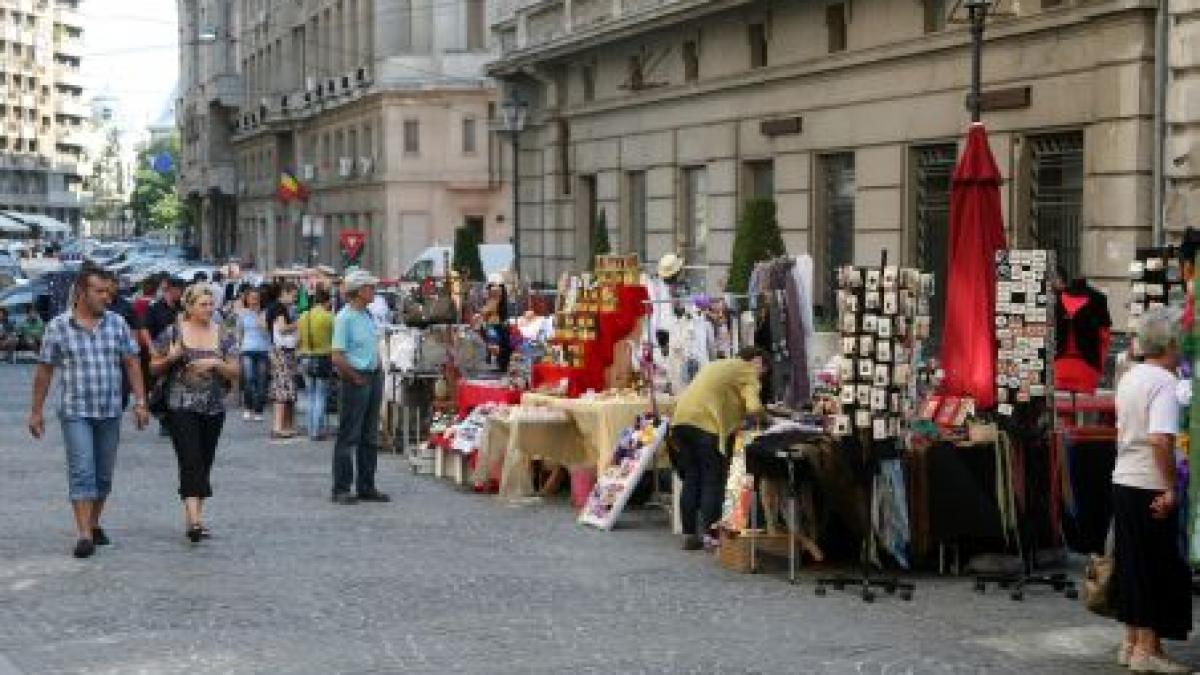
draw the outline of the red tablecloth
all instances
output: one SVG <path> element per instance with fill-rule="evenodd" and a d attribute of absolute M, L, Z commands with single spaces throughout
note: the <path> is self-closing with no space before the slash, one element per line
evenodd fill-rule
<path fill-rule="evenodd" d="M 459 417 L 465 416 L 473 408 L 484 403 L 503 403 L 515 405 L 520 403 L 522 391 L 520 390 L 483 382 L 461 381 L 457 385 L 456 398 Z"/>
<path fill-rule="evenodd" d="M 597 312 L 597 335 L 595 340 L 587 344 L 584 367 L 577 368 L 547 364 L 533 365 L 531 376 L 531 386 L 536 388 L 544 384 L 554 384 L 565 378 L 568 382 L 567 396 L 576 397 L 590 389 L 598 392 L 606 388 L 605 371 L 613 364 L 615 344 L 625 338 L 635 329 L 641 317 L 649 313 L 649 307 L 645 302 L 649 297 L 646 287 L 639 285 L 624 285 L 616 287 L 617 310 Z"/>

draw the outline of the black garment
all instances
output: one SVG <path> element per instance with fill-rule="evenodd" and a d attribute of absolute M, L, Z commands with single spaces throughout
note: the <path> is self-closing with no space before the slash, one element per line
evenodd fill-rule
<path fill-rule="evenodd" d="M 1066 352 L 1069 335 L 1073 335 L 1075 346 L 1085 361 L 1096 370 L 1102 370 L 1105 356 L 1101 349 L 1101 331 L 1113 326 L 1106 296 L 1082 280 L 1077 280 L 1066 290 L 1057 296 L 1055 312 L 1056 322 L 1056 343 L 1055 358 L 1061 358 Z M 1068 316 L 1067 310 L 1062 300 L 1063 295 L 1087 298 L 1087 302 L 1072 316 Z"/>
<path fill-rule="evenodd" d="M 165 418 L 177 458 L 179 477 L 179 494 L 181 498 L 197 497 L 208 498 L 212 496 L 210 475 L 225 417 L 224 413 L 216 415 L 177 410 L 170 410 Z"/>
<path fill-rule="evenodd" d="M 1153 629 L 1161 639 L 1185 640 L 1192 625 L 1191 583 L 1190 572 L 1180 550 L 1178 507 L 1162 520 L 1151 516 L 1150 504 L 1160 491 L 1113 485 L 1115 547 L 1116 617 L 1121 623 L 1136 627 Z"/>
<path fill-rule="evenodd" d="M 126 322 L 131 332 L 139 330 L 140 326 L 137 320 L 131 303 L 124 296 L 116 295 L 109 306 L 109 310 L 121 316 Z M 122 379 L 122 408 L 125 408 L 128 404 L 132 391 L 127 372 L 122 367 L 121 371 Z"/>
<path fill-rule="evenodd" d="M 673 446 L 672 462 L 683 483 L 680 498 L 681 519 L 684 534 L 701 536 L 707 533 L 720 519 L 730 458 L 720 453 L 718 436 L 689 425 L 679 425 L 670 429 Z M 728 447 L 732 448 L 732 438 L 730 438 Z M 701 518 L 697 523 L 698 512 Z"/>
<path fill-rule="evenodd" d="M 156 340 L 163 331 L 174 324 L 181 310 L 181 306 L 177 304 L 173 306 L 168 304 L 164 300 L 160 299 L 153 302 L 147 310 L 144 323 L 140 328 L 147 330 L 152 341 Z"/>

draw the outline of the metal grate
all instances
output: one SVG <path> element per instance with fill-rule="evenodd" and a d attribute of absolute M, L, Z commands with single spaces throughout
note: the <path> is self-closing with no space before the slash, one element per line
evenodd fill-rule
<path fill-rule="evenodd" d="M 1030 207 L 1029 232 L 1034 247 L 1055 251 L 1058 265 L 1064 269 L 1070 279 L 1081 274 L 1081 231 L 1083 188 L 1083 137 L 1081 131 L 1033 137 L 1029 140 L 1032 154 L 1030 182 Z"/>
<path fill-rule="evenodd" d="M 931 333 L 927 345 L 936 351 L 939 346 L 944 315 L 945 292 L 947 271 L 951 187 L 957 149 L 955 143 L 916 148 L 915 204 L 916 208 L 915 239 L 915 260 L 922 270 L 934 272 L 935 278 L 934 294 L 931 299 Z"/>
<path fill-rule="evenodd" d="M 854 213 L 856 188 L 855 177 L 855 156 L 851 153 L 822 156 L 823 191 L 824 209 L 822 245 L 825 268 L 823 274 L 826 280 L 820 292 L 821 304 L 817 311 L 821 317 L 828 321 L 836 320 L 837 313 L 836 306 L 837 268 L 853 263 L 854 243 Z"/>

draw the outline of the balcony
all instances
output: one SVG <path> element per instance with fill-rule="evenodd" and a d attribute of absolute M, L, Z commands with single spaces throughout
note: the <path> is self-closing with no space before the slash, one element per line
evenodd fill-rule
<path fill-rule="evenodd" d="M 67 98 L 61 98 L 56 102 L 55 109 L 55 114 L 72 117 L 85 118 L 89 116 L 89 112 L 87 106 L 77 99 Z"/>
<path fill-rule="evenodd" d="M 62 6 L 58 6 L 55 12 L 55 22 L 59 24 L 82 29 L 84 25 L 83 15 L 76 9 Z"/>
<path fill-rule="evenodd" d="M 81 70 L 82 69 L 63 66 L 58 66 L 54 72 L 55 82 L 59 85 L 82 89 L 85 85 L 85 80 Z"/>
<path fill-rule="evenodd" d="M 63 38 L 56 41 L 54 47 L 55 53 L 70 57 L 81 58 L 84 56 L 84 49 L 83 40 L 76 38 Z"/>

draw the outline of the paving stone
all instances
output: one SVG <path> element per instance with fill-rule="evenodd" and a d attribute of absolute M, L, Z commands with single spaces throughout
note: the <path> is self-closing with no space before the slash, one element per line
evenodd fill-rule
<path fill-rule="evenodd" d="M 0 398 L 18 403 L 0 410 L 0 496 L 0 675 L 16 673 L 780 673 L 1120 673 L 1112 658 L 1120 630 L 1063 598 L 1036 595 L 1016 604 L 1000 593 L 978 596 L 966 579 L 922 578 L 914 601 L 883 598 L 871 606 L 838 591 L 817 599 L 809 572 L 793 587 L 776 575 L 740 575 L 723 570 L 705 553 L 682 553 L 660 517 L 637 518 L 611 534 L 577 527 L 564 504 L 513 508 L 412 473 L 395 457 L 381 457 L 378 482 L 394 503 L 339 507 L 328 502 L 330 443 L 269 443 L 266 425 L 229 416 L 213 476 L 215 493 L 207 518 L 216 536 L 198 547 L 184 542 L 172 448 L 155 434 L 126 428 L 106 528 L 115 542 L 87 561 L 74 560 L 61 443 L 52 420 L 46 441 L 32 442 L 24 430 L 29 372 L 27 366 L 9 366 L 0 377 Z M 1200 664 L 1200 649 L 1187 644 L 1176 653 Z"/>

